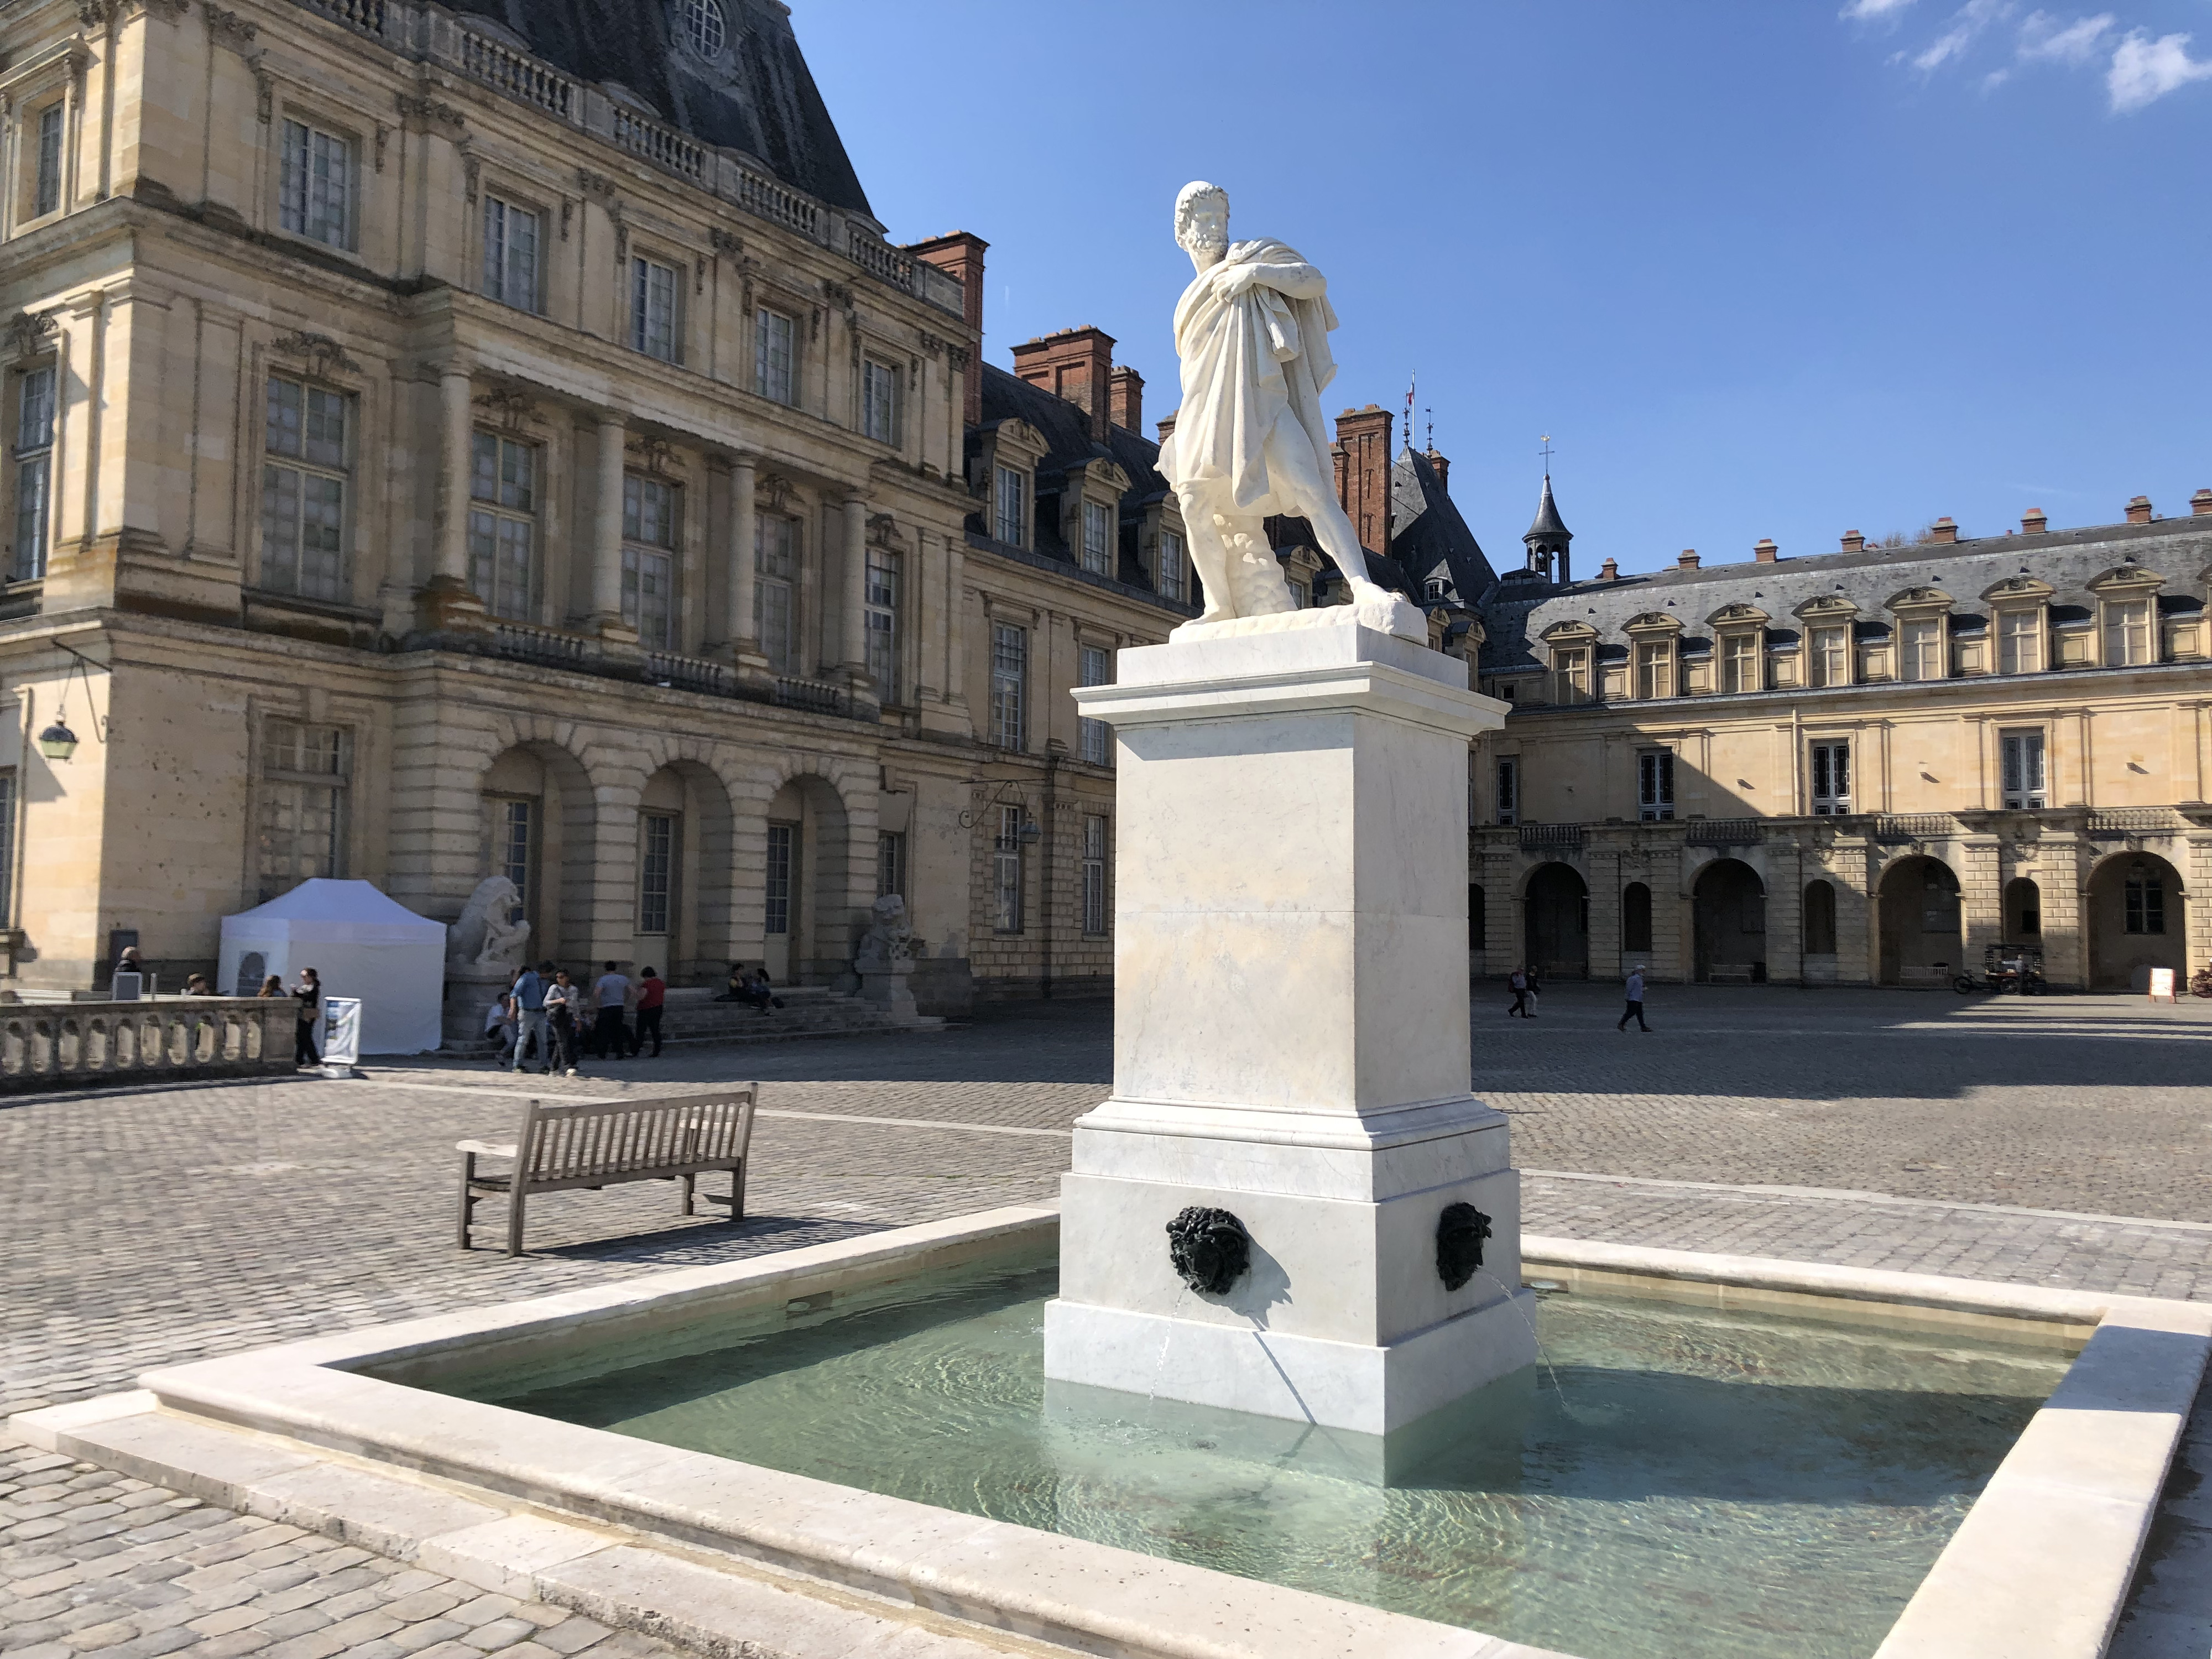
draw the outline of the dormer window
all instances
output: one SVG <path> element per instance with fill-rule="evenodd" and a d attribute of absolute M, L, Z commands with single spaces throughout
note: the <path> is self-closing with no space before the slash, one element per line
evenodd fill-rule
<path fill-rule="evenodd" d="M 2165 580 L 2157 573 L 2130 563 L 2100 574 L 2087 585 L 2098 601 L 2102 665 L 2107 667 L 2147 665 L 2159 660 L 2156 621 L 2157 592 Z"/>
<path fill-rule="evenodd" d="M 714 59 L 721 54 L 726 38 L 726 16 L 718 0 L 683 0 L 681 9 L 685 38 L 693 51 L 703 58 Z"/>
<path fill-rule="evenodd" d="M 1000 465 L 995 469 L 994 514 L 994 533 L 997 540 L 1016 546 L 1025 545 L 1026 538 L 1024 533 L 1027 520 L 1028 477 L 1025 473 L 1010 466 Z"/>
<path fill-rule="evenodd" d="M 1662 612 L 1647 612 L 1631 619 L 1624 627 L 1631 640 L 1631 695 L 1640 700 L 1653 700 L 1677 695 L 1677 643 L 1680 625 L 1677 619 Z"/>
<path fill-rule="evenodd" d="M 1765 690 L 1765 627 L 1771 618 L 1755 605 L 1737 603 L 1721 608 L 1706 619 L 1716 631 L 1720 672 L 1720 689 L 1725 695 Z"/>
<path fill-rule="evenodd" d="M 2050 585 L 2024 573 L 1993 585 L 1980 596 L 1992 609 L 1991 627 L 1996 637 L 1996 666 L 1997 673 L 2008 675 L 2039 672 L 2050 666 L 2048 648 L 2049 604 L 2054 591 Z"/>
<path fill-rule="evenodd" d="M 1923 586 L 1905 590 L 1889 599 L 1886 606 L 1897 619 L 1894 637 L 1894 678 L 1904 682 L 1937 681 L 1949 677 L 1948 616 L 1954 602 L 1950 595 L 1937 587 Z"/>

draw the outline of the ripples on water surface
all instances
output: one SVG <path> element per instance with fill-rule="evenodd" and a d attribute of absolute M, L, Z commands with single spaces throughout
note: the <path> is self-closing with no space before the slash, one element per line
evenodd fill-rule
<path fill-rule="evenodd" d="M 2018 1432 L 2063 1372 L 2059 1352 L 1645 1302 L 1559 1295 L 1540 1300 L 1539 1333 L 1556 1379 L 1540 1367 L 1481 1391 L 1450 1417 L 1393 1440 L 1388 1485 L 1369 1439 L 1043 1382 L 1041 1324 L 1056 1270 L 1031 1265 L 925 1281 L 878 1303 L 720 1338 L 708 1352 L 606 1351 L 583 1378 L 507 1380 L 492 1397 L 519 1409 L 1480 1630 L 1591 1659 L 1858 1659 L 1871 1653 Z"/>

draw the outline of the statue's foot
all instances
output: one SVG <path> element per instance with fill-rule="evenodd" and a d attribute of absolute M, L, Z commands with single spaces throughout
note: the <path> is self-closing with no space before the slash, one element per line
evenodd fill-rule
<path fill-rule="evenodd" d="M 1429 643 L 1429 629 L 1425 617 L 1412 603 L 1368 580 L 1359 579 L 1351 582 L 1352 605 L 1358 625 L 1424 645 Z"/>

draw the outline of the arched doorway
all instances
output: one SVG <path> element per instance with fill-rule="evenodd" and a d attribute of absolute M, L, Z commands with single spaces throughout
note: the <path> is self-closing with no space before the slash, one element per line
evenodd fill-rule
<path fill-rule="evenodd" d="M 579 968 L 594 946 L 590 933 L 594 872 L 594 796 L 588 778 L 574 756 L 551 744 L 534 742 L 511 748 L 493 760 L 480 781 L 482 852 L 477 879 L 502 873 L 514 882 L 531 933 L 526 951 L 532 961 L 578 957 L 570 966 Z"/>
<path fill-rule="evenodd" d="M 1759 874 L 1741 860 L 1721 858 L 1700 870 L 1693 887 L 1694 976 L 1698 982 L 1762 983 L 1766 977 L 1765 894 Z"/>
<path fill-rule="evenodd" d="M 1524 894 L 1526 961 L 1543 975 L 1554 978 L 1587 978 L 1589 971 L 1587 886 L 1579 874 L 1565 864 L 1550 863 L 1539 867 L 1529 878 Z"/>
<path fill-rule="evenodd" d="M 1959 880 L 1947 865 L 1930 856 L 1911 856 L 1898 861 L 1883 872 L 1879 894 L 1881 979 L 1883 984 L 1918 987 L 1946 986 L 1964 967 Z"/>
<path fill-rule="evenodd" d="M 2091 873 L 2087 893 L 2087 927 L 2090 985 L 2094 989 L 2146 990 L 2151 968 L 2164 967 L 2175 970 L 2177 986 L 2185 988 L 2187 957 L 2183 888 L 2178 872 L 2167 860 L 2147 853 L 2122 853 L 2105 859 Z"/>
<path fill-rule="evenodd" d="M 2017 878 L 2006 884 L 2003 902 L 2002 931 L 2005 944 L 2040 947 L 2042 941 L 2040 894 L 2038 884 L 2030 878 Z"/>
<path fill-rule="evenodd" d="M 771 978 L 779 983 L 826 983 L 848 969 L 854 940 L 850 837 L 845 808 L 836 789 L 821 777 L 804 774 L 786 782 L 769 802 L 760 880 L 764 893 L 760 955 Z"/>
<path fill-rule="evenodd" d="M 1652 949 L 1652 904 L 1650 890 L 1646 883 L 1630 883 L 1622 891 L 1621 947 L 1625 952 L 1648 954 Z"/>
<path fill-rule="evenodd" d="M 679 762 L 663 768 L 647 781 L 639 798 L 629 957 L 635 965 L 654 965 L 676 984 L 720 983 L 732 957 L 732 824 L 728 794 L 719 779 L 696 762 Z"/>
<path fill-rule="evenodd" d="M 1816 879 L 1807 884 L 1803 898 L 1803 923 L 1804 949 L 1807 956 L 1834 957 L 1838 951 L 1836 892 L 1832 884 L 1824 879 Z"/>

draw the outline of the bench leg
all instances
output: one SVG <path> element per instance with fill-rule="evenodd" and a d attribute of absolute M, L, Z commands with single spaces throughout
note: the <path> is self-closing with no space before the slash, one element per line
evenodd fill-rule
<path fill-rule="evenodd" d="M 471 1152 L 461 1154 L 461 1175 L 457 1219 L 457 1245 L 463 1250 L 471 1249 L 471 1213 L 476 1197 L 472 1187 L 475 1173 L 476 1155 Z"/>
<path fill-rule="evenodd" d="M 524 1231 L 525 1191 L 519 1168 L 510 1193 L 508 1236 L 507 1253 L 509 1256 L 519 1256 L 522 1252 Z"/>
<path fill-rule="evenodd" d="M 678 1177 L 682 1196 L 681 1213 L 688 1217 L 696 1213 L 696 1176 L 686 1174 Z"/>
<path fill-rule="evenodd" d="M 732 1168 L 732 1182 L 730 1218 L 732 1223 L 741 1220 L 744 1214 L 746 1160 L 741 1160 Z"/>

